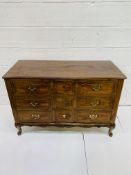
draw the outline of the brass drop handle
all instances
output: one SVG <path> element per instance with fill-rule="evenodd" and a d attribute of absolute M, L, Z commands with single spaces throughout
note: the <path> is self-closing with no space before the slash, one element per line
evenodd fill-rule
<path fill-rule="evenodd" d="M 28 90 L 30 90 L 32 92 L 38 89 L 34 86 L 32 85 L 31 84 L 28 88 Z"/>
<path fill-rule="evenodd" d="M 31 102 L 30 105 L 33 107 L 35 107 L 39 104 L 36 102 Z"/>
<path fill-rule="evenodd" d="M 62 116 L 65 120 L 69 115 L 68 114 L 63 114 Z"/>
<path fill-rule="evenodd" d="M 93 120 L 97 118 L 99 116 L 96 114 L 91 114 L 90 113 L 89 118 Z"/>
<path fill-rule="evenodd" d="M 99 103 L 99 100 L 95 101 L 93 101 L 89 104 L 94 107 L 98 105 L 99 105 L 100 101 Z"/>
<path fill-rule="evenodd" d="M 40 118 L 40 115 L 38 114 L 32 114 L 31 117 L 32 115 L 32 119 L 37 120 L 41 119 Z"/>
<path fill-rule="evenodd" d="M 92 84 L 91 86 L 93 91 L 97 91 L 96 92 L 101 90 L 102 89 L 100 84 Z"/>

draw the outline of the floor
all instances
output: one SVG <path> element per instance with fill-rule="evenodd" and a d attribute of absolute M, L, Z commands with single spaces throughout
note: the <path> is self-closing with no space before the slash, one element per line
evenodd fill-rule
<path fill-rule="evenodd" d="M 115 130 L 113 132 L 114 134 L 112 138 L 108 136 L 107 131 L 108 133 L 108 128 L 93 128 L 87 129 L 77 128 L 71 129 L 61 128 L 50 128 L 28 127 L 23 127 L 23 133 L 21 136 L 17 136 L 15 127 L 14 126 L 13 119 L 11 111 L 10 106 L 6 105 L 0 107 L 1 112 L 0 123 L 0 175 L 67 175 L 131 175 L 131 115 L 131 106 L 123 107 L 119 107 Z"/>

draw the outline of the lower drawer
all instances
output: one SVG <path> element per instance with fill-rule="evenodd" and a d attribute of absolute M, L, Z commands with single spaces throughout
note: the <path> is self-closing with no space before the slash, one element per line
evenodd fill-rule
<path fill-rule="evenodd" d="M 78 110 L 76 113 L 77 118 L 77 122 L 80 123 L 106 123 L 110 121 L 111 113 L 111 112 L 104 111 L 92 110 L 88 111 L 90 110 L 86 111 L 88 110 Z"/>
<path fill-rule="evenodd" d="M 57 110 L 53 113 L 55 113 L 55 121 L 58 122 L 65 122 L 69 123 L 74 121 L 73 116 L 73 111 L 66 110 L 62 109 L 58 110 Z"/>
<path fill-rule="evenodd" d="M 51 116 L 49 111 L 19 111 L 18 114 L 18 116 L 21 122 L 37 122 L 35 123 L 44 122 L 48 122 L 46 123 L 51 122 Z"/>

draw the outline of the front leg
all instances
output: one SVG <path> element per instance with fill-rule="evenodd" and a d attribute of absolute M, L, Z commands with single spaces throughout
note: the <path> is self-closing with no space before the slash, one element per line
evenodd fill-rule
<path fill-rule="evenodd" d="M 113 133 L 112 132 L 115 127 L 115 125 L 111 126 L 110 125 L 108 133 L 111 138 L 113 135 Z"/>
<path fill-rule="evenodd" d="M 20 135 L 22 134 L 22 129 L 20 124 L 15 124 L 15 126 L 18 130 L 17 134 Z"/>

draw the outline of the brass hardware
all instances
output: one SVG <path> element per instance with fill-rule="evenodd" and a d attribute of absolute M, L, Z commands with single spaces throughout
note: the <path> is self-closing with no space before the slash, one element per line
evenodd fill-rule
<path fill-rule="evenodd" d="M 68 116 L 69 118 L 69 114 L 64 114 L 62 116 L 65 120 Z"/>
<path fill-rule="evenodd" d="M 89 118 L 93 120 L 97 118 L 99 116 L 96 114 L 91 114 L 90 113 Z"/>
<path fill-rule="evenodd" d="M 65 119 L 67 116 L 68 115 L 64 114 L 61 116 Z"/>
<path fill-rule="evenodd" d="M 96 92 L 101 90 L 102 89 L 100 84 L 92 84 L 91 86 L 93 91 L 97 91 Z"/>
<path fill-rule="evenodd" d="M 40 118 L 40 115 L 38 114 L 32 114 L 31 117 L 32 115 L 32 119 L 37 120 L 41 119 Z"/>
<path fill-rule="evenodd" d="M 98 105 L 99 105 L 100 101 L 99 103 L 99 100 L 95 100 L 97 101 L 93 101 L 89 104 L 94 107 Z"/>
<path fill-rule="evenodd" d="M 30 90 L 32 92 L 38 89 L 34 86 L 32 85 L 31 84 L 28 88 L 28 90 Z"/>
<path fill-rule="evenodd" d="M 36 102 L 31 102 L 30 105 L 33 107 L 35 107 L 39 104 Z"/>

